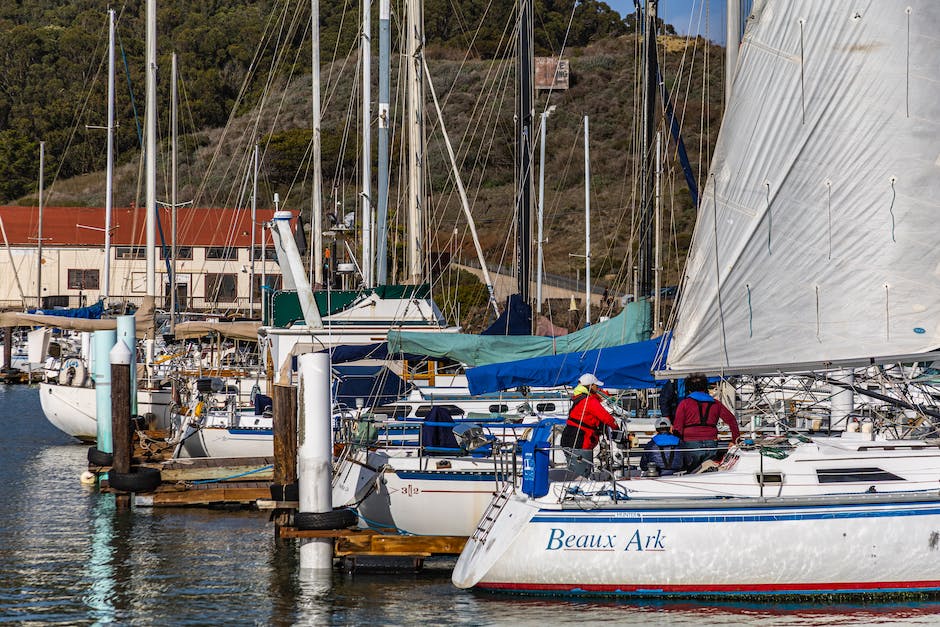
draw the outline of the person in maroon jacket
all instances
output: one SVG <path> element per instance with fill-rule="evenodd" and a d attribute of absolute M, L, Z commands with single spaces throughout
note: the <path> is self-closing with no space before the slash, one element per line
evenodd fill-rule
<path fill-rule="evenodd" d="M 708 394 L 708 381 L 704 374 L 692 374 L 686 380 L 685 386 L 688 396 L 679 403 L 673 423 L 673 429 L 683 442 L 689 470 L 697 467 L 703 462 L 715 456 L 718 448 L 718 423 L 721 419 L 727 424 L 731 432 L 732 440 L 736 440 L 740 435 L 740 430 L 734 415 L 726 406 Z"/>
<path fill-rule="evenodd" d="M 618 429 L 618 423 L 602 405 L 598 395 L 599 387 L 603 385 L 593 374 L 585 373 L 579 379 L 579 383 L 574 390 L 566 425 L 561 437 L 561 445 L 568 460 L 568 469 L 587 477 L 593 468 L 593 451 L 598 442 L 599 436 L 607 427 Z"/>

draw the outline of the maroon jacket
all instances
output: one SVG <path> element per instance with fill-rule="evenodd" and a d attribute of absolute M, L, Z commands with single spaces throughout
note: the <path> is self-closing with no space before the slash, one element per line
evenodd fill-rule
<path fill-rule="evenodd" d="M 737 439 L 741 433 L 735 417 L 733 413 L 719 401 L 713 399 L 709 402 L 690 397 L 684 399 L 679 403 L 673 423 L 674 432 L 684 441 L 696 441 L 717 440 L 718 431 L 717 427 L 719 419 L 723 420 L 730 428 L 732 439 Z M 700 399 L 706 395 L 702 394 Z"/>

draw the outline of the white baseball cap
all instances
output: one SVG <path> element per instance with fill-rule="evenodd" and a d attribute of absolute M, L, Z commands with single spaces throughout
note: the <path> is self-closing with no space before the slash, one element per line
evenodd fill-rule
<path fill-rule="evenodd" d="M 579 379 L 579 384 L 581 385 L 588 386 L 592 385 L 603 386 L 603 382 L 596 378 L 593 374 L 585 373 Z"/>

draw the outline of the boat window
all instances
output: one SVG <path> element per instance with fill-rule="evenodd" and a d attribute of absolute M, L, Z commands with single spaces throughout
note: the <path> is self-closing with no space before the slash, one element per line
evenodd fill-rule
<path fill-rule="evenodd" d="M 508 405 L 502 404 L 494 404 L 489 406 L 489 413 L 503 413 L 508 412 Z"/>
<path fill-rule="evenodd" d="M 782 475 L 778 473 L 770 473 L 766 474 L 757 474 L 757 480 L 759 484 L 782 484 L 783 482 Z"/>
<path fill-rule="evenodd" d="M 456 405 L 440 405 L 447 409 L 452 417 L 464 416 L 465 411 Z M 426 417 L 434 406 L 432 405 L 420 405 L 417 409 L 415 413 L 416 416 L 421 418 Z"/>
<path fill-rule="evenodd" d="M 408 416 L 410 411 L 410 406 L 380 406 L 373 409 L 371 413 L 375 415 L 382 415 L 386 416 L 390 419 L 400 419 Z"/>
<path fill-rule="evenodd" d="M 552 412 L 556 410 L 556 406 L 555 403 L 538 403 L 536 406 L 536 410 L 539 412 Z"/>
<path fill-rule="evenodd" d="M 887 481 L 903 481 L 903 478 L 876 467 L 866 467 L 862 468 L 847 468 L 817 469 L 818 483 L 860 482 Z"/>

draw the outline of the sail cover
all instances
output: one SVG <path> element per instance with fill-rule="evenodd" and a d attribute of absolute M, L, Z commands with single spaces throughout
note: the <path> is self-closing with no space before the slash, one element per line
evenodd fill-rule
<path fill-rule="evenodd" d="M 649 301 L 644 300 L 629 304 L 620 314 L 608 320 L 589 326 L 574 333 L 560 337 L 518 336 L 453 334 L 389 331 L 388 336 L 389 353 L 401 352 L 438 357 L 445 357 L 472 366 L 505 362 L 510 356 L 520 359 L 596 349 L 632 343 L 648 339 L 650 330 Z"/>
<path fill-rule="evenodd" d="M 668 335 L 663 337 L 636 343 L 593 350 L 526 359 L 512 362 L 491 364 L 468 369 L 466 373 L 470 393 L 474 395 L 506 390 L 518 386 L 552 387 L 564 385 L 574 385 L 582 374 L 591 373 L 603 381 L 606 387 L 622 389 L 645 389 L 657 386 L 657 382 L 651 373 L 662 343 L 668 344 Z"/>
<path fill-rule="evenodd" d="M 829 0 L 757 0 L 747 24 L 732 90 L 700 205 L 667 364 L 673 372 L 797 369 L 801 366 L 861 363 L 929 351 L 940 346 L 940 95 L 937 35 L 940 30 L 940 3 L 935 0 Z"/>

